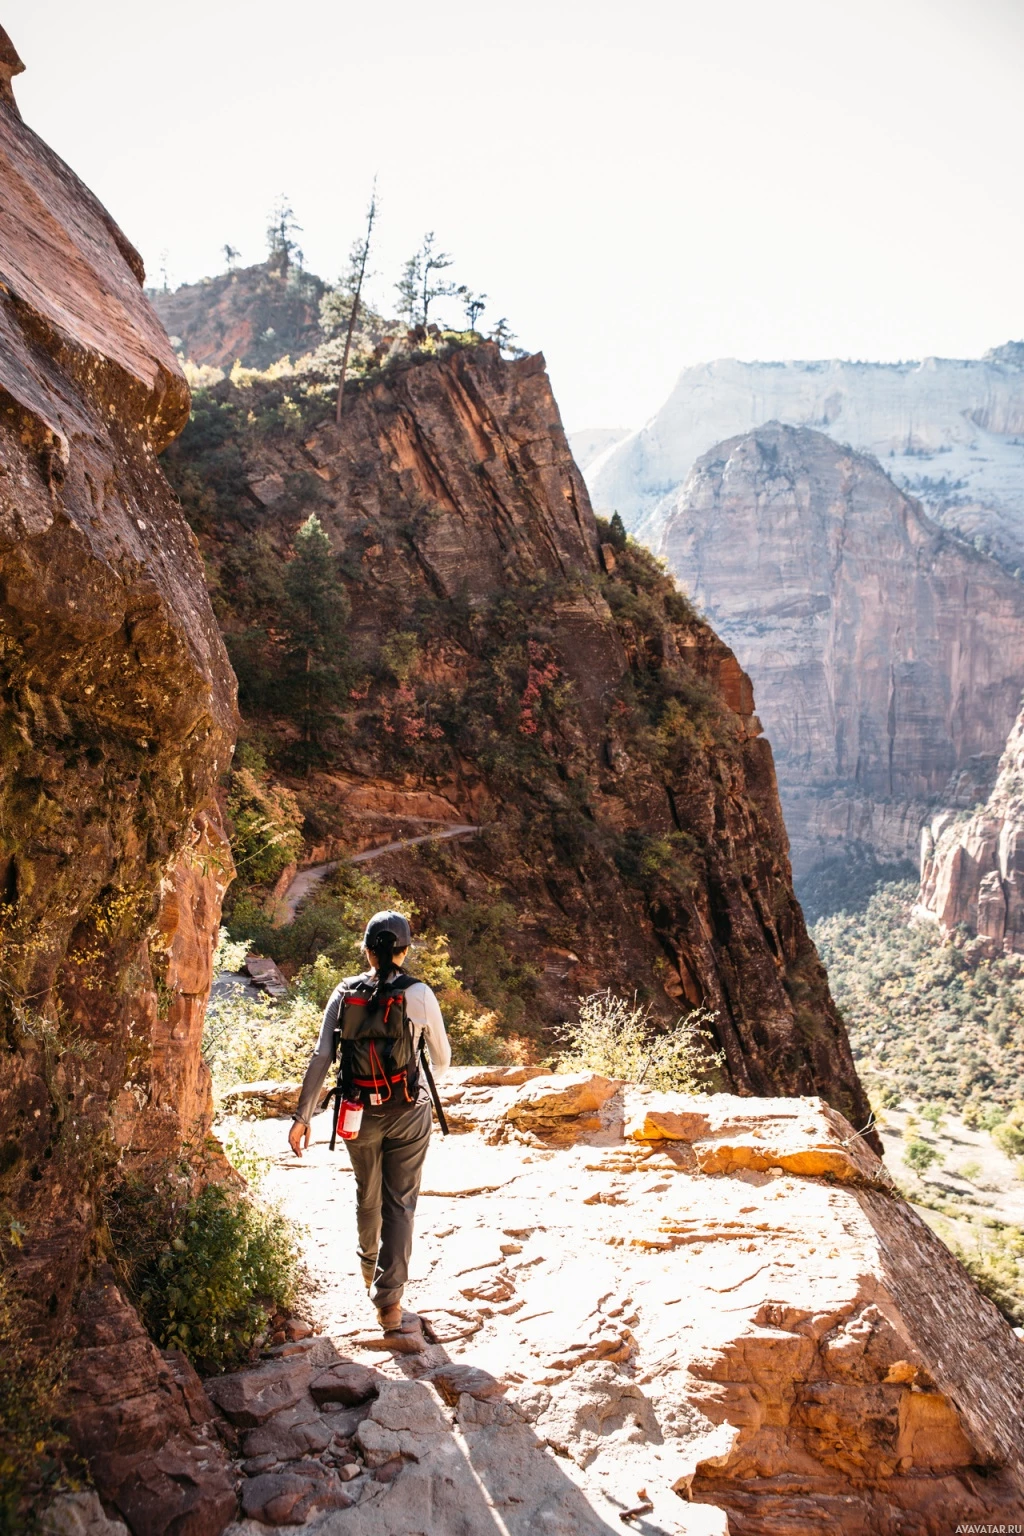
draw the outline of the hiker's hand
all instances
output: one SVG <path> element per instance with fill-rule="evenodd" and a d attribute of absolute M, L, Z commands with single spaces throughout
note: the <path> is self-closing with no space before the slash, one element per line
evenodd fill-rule
<path fill-rule="evenodd" d="M 301 1158 L 303 1149 L 309 1146 L 311 1134 L 311 1127 L 299 1121 L 293 1121 L 288 1134 L 288 1142 L 291 1149 L 296 1156 Z"/>

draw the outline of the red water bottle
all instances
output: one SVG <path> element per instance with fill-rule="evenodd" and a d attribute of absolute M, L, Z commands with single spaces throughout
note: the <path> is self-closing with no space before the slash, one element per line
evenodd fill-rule
<path fill-rule="evenodd" d="M 340 1136 L 346 1140 L 358 1138 L 363 1112 L 363 1107 L 360 1102 L 343 1099 L 340 1104 L 337 1128 Z"/>

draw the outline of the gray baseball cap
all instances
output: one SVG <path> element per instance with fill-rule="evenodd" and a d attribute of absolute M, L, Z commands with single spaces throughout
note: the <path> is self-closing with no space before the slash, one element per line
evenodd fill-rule
<path fill-rule="evenodd" d="M 411 928 L 407 918 L 399 913 L 391 911 L 382 911 L 373 915 L 368 921 L 364 935 L 363 945 L 368 948 L 376 937 L 386 932 L 392 934 L 396 941 L 396 949 L 400 950 L 409 946 L 412 940 Z"/>

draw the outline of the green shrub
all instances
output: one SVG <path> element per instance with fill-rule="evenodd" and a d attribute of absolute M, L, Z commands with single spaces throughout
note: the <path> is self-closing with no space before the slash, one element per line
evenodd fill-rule
<path fill-rule="evenodd" d="M 270 884 L 285 867 L 296 859 L 301 851 L 303 818 L 293 793 L 283 786 L 268 782 L 250 768 L 242 767 L 233 772 L 227 803 L 231 824 L 231 846 L 240 880 L 248 885 Z"/>
<path fill-rule="evenodd" d="M 1007 1118 L 992 1129 L 992 1141 L 1008 1156 L 1014 1158 L 1024 1156 L 1024 1101 L 1017 1101 Z"/>
<path fill-rule="evenodd" d="M 216 1095 L 237 1084 L 272 1079 L 302 1079 L 321 1029 L 322 1006 L 300 992 L 278 1003 L 266 998 L 253 998 L 239 994 L 215 997 L 208 1006 L 203 1038 L 203 1054 L 212 1075 Z"/>
<path fill-rule="evenodd" d="M 707 1092 L 710 1076 L 725 1060 L 721 1052 L 712 1051 L 713 1036 L 706 1026 L 713 1022 L 714 1015 L 698 1008 L 666 1030 L 658 1028 L 651 1006 L 638 1004 L 636 997 L 630 1002 L 607 991 L 581 998 L 578 1021 L 564 1025 L 561 1033 L 567 1047 L 557 1058 L 556 1071 L 564 1073 L 590 1070 L 611 1077 L 656 1088 L 689 1093 Z"/>
<path fill-rule="evenodd" d="M 903 1150 L 903 1162 L 916 1173 L 922 1174 L 935 1163 L 942 1161 L 942 1155 L 927 1142 L 921 1139 L 914 1139 L 909 1141 Z"/>
<path fill-rule="evenodd" d="M 1008 1224 L 993 1223 L 976 1229 L 976 1242 L 972 1248 L 951 1239 L 949 1245 L 983 1293 L 997 1306 L 1004 1317 L 1014 1326 L 1024 1326 L 1024 1231 Z"/>
<path fill-rule="evenodd" d="M 266 1329 L 269 1313 L 293 1300 L 300 1269 L 296 1230 L 280 1211 L 249 1196 L 238 1196 L 213 1183 L 183 1200 L 181 1183 L 172 1179 L 162 1187 L 126 1180 L 107 1199 L 107 1222 L 122 1278 L 152 1338 L 161 1348 L 179 1348 L 207 1374 L 237 1366 L 251 1358 Z"/>

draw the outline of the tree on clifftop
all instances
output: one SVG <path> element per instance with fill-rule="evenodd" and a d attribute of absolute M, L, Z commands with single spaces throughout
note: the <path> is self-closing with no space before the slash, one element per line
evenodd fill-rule
<path fill-rule="evenodd" d="M 488 294 L 476 294 L 463 283 L 456 291 L 462 303 L 471 331 L 476 332 L 477 328 L 477 321 L 487 304 Z"/>
<path fill-rule="evenodd" d="M 277 268 L 282 274 L 286 273 L 293 259 L 300 268 L 303 261 L 303 254 L 292 235 L 301 231 L 287 198 L 282 194 L 278 199 L 269 217 L 267 236 L 270 266 Z"/>
<path fill-rule="evenodd" d="M 349 269 L 340 286 L 348 291 L 350 304 L 347 328 L 336 402 L 336 423 L 340 423 L 343 407 L 345 380 L 360 303 L 363 284 L 368 275 L 367 270 L 373 227 L 378 211 L 375 177 L 367 214 L 366 228 L 363 237 L 355 241 L 351 249 Z"/>
<path fill-rule="evenodd" d="M 453 256 L 434 248 L 435 232 L 428 232 L 424 237 L 420 249 L 409 258 L 402 270 L 402 276 L 395 286 L 399 296 L 399 312 L 412 326 L 428 324 L 431 303 L 438 298 L 447 297 L 458 291 L 450 280 L 439 280 L 436 275 L 453 265 Z"/>

